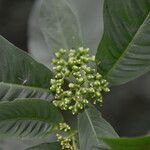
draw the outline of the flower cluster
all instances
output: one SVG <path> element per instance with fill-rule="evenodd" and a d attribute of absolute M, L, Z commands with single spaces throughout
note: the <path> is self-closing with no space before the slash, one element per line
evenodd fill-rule
<path fill-rule="evenodd" d="M 59 127 L 60 131 L 62 131 L 66 132 L 70 130 L 71 129 L 69 125 L 65 123 L 59 123 Z"/>
<path fill-rule="evenodd" d="M 64 136 L 59 134 L 55 135 L 57 136 L 57 139 L 60 143 L 62 147 L 62 149 L 67 150 L 74 150 L 73 146 L 71 145 L 73 145 L 72 142 L 73 144 L 72 140 L 72 136 Z M 60 123 L 59 126 L 59 130 L 62 131 L 67 132 L 71 129 L 70 126 L 65 123 Z"/>
<path fill-rule="evenodd" d="M 95 61 L 95 57 L 89 55 L 89 49 L 87 48 L 85 49 L 81 47 L 75 50 L 71 49 L 72 50 L 68 51 L 64 49 L 60 49 L 60 51 L 55 54 L 55 59 L 51 62 L 56 66 L 52 68 L 54 69 L 56 73 L 55 77 L 56 78 L 51 80 L 51 85 L 50 89 L 55 95 L 55 99 L 53 102 L 55 106 L 60 108 L 63 110 L 71 110 L 73 114 L 77 113 L 79 109 L 83 109 L 83 108 L 91 99 L 94 103 L 98 102 L 102 103 L 102 91 L 109 92 L 108 83 L 105 79 L 104 80 L 101 74 L 97 73 L 95 69 L 91 67 L 90 68 L 90 63 Z M 65 80 L 69 82 L 66 86 L 65 81 Z"/>
<path fill-rule="evenodd" d="M 63 150 L 74 150 L 72 144 L 72 139 L 68 137 L 63 137 L 63 136 L 59 134 L 55 135 L 57 136 L 57 138 L 61 145 Z"/>

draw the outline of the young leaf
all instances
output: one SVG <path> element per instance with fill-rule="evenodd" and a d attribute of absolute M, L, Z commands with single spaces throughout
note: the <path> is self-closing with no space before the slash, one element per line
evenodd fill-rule
<path fill-rule="evenodd" d="M 115 139 L 117 138 L 113 139 L 114 138 L 110 139 L 103 139 L 105 142 L 106 143 L 113 149 L 111 150 L 149 150 L 150 148 L 150 137 L 141 137 L 139 138 L 119 138 Z"/>
<path fill-rule="evenodd" d="M 14 84 L 11 84 L 0 82 L 0 101 L 12 101 L 18 98 L 35 98 L 46 99 L 51 101 L 53 97 L 49 90 L 43 89 L 42 88 L 38 88 L 26 86 Z"/>
<path fill-rule="evenodd" d="M 0 82 L 11 83 L 19 84 L 22 85 L 26 85 L 36 87 L 49 88 L 49 84 L 50 80 L 52 77 L 52 72 L 43 65 L 37 62 L 26 53 L 13 45 L 1 36 L 0 37 Z"/>
<path fill-rule="evenodd" d="M 104 0 L 94 0 L 94 2 L 91 0 L 68 0 L 66 1 L 70 1 L 73 6 L 75 7 L 78 14 L 78 16 L 80 20 L 80 26 L 82 34 L 83 41 L 83 45 L 86 49 L 87 47 L 89 48 L 93 51 L 90 52 L 94 55 L 96 54 L 96 50 L 100 40 L 102 38 L 103 32 L 103 6 Z"/>
<path fill-rule="evenodd" d="M 62 116 L 58 111 L 57 109 L 51 102 L 40 99 L 20 99 L 22 100 L 17 100 L 10 102 L 6 102 L 0 103 L 0 136 L 5 136 L 28 137 L 39 137 L 44 136 L 53 130 L 54 126 L 63 120 Z"/>
<path fill-rule="evenodd" d="M 101 42 L 98 48 L 96 57 L 98 65 L 98 70 L 103 73 L 106 78 L 114 85 L 119 84 L 125 83 L 149 71 L 150 69 L 150 26 L 150 0 L 125 0 L 127 1 L 121 0 L 105 0 L 104 9 L 104 25 L 105 31 Z"/>
<path fill-rule="evenodd" d="M 97 150 L 99 147 L 102 150 L 107 148 L 107 147 L 102 140 L 99 140 L 98 137 L 102 137 L 102 138 L 106 137 L 110 137 L 110 138 L 114 137 L 118 137 L 117 133 L 114 130 L 110 124 L 102 118 L 101 114 L 97 109 L 92 106 L 89 107 L 89 108 L 84 111 L 84 112 L 79 115 L 78 122 L 79 137 L 80 145 L 80 150 L 93 150 L 91 149 Z"/>
<path fill-rule="evenodd" d="M 40 11 L 39 19 L 40 27 L 43 33 L 45 39 L 47 43 L 50 47 L 53 53 L 57 51 L 61 48 L 74 48 L 78 47 L 82 45 L 80 32 L 79 23 L 76 15 L 73 9 L 66 0 L 43 0 L 42 5 Z"/>
<path fill-rule="evenodd" d="M 45 65 L 51 69 L 53 68 L 53 65 L 50 63 L 54 56 L 51 52 L 50 49 L 47 44 L 48 44 L 45 40 L 39 24 L 39 14 L 41 7 L 42 1 L 40 0 L 36 0 L 34 4 L 33 8 L 31 12 L 29 22 L 28 43 L 29 52 L 33 57 L 34 58 L 39 62 Z"/>
<path fill-rule="evenodd" d="M 29 43 L 29 46 L 31 50 L 31 53 L 36 59 L 45 64 L 49 67 L 52 68 L 51 64 L 46 62 L 50 62 L 54 56 L 54 53 L 58 51 L 60 48 L 64 48 L 68 49 L 75 48 L 82 46 L 80 29 L 79 24 L 79 22 L 76 14 L 74 10 L 70 4 L 67 0 L 43 0 L 42 2 L 38 0 L 33 10 L 32 16 L 31 17 L 31 21 L 34 21 L 31 26 L 30 35 L 30 39 L 33 40 L 34 44 Z"/>
<path fill-rule="evenodd" d="M 103 4 L 104 0 L 95 0 L 94 3 L 90 0 L 65 0 L 68 5 L 69 3 L 69 8 L 74 8 L 73 10 L 73 14 L 77 13 L 78 14 L 74 17 L 78 20 L 79 20 L 81 31 L 83 33 L 78 33 L 83 35 L 82 36 L 83 45 L 85 48 L 87 47 L 91 49 L 91 54 L 95 55 L 97 47 L 102 36 L 103 26 Z M 29 40 L 28 42 L 30 53 L 40 62 L 47 65 L 49 67 L 51 67 L 51 65 L 48 61 L 53 57 L 49 48 L 48 48 L 43 36 L 38 22 L 39 22 L 40 17 L 38 17 L 39 12 L 41 5 L 41 0 L 36 0 L 35 4 L 32 10 L 31 16 L 29 22 Z M 57 29 L 52 32 L 57 32 Z M 65 33 L 66 36 L 69 33 Z M 70 24 L 72 24 L 72 21 L 71 23 L 69 19 Z M 47 44 L 51 45 L 50 43 Z M 51 9 L 51 7 L 48 8 Z M 72 14 L 67 14 L 70 15 Z"/>
<path fill-rule="evenodd" d="M 30 148 L 24 149 L 27 150 L 61 150 L 61 147 L 59 143 L 58 142 L 54 142 L 52 143 L 44 143 Z"/>

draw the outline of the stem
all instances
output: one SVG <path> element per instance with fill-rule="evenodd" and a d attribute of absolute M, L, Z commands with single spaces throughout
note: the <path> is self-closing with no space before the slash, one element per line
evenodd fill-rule
<path fill-rule="evenodd" d="M 75 141 L 76 141 L 75 137 L 78 133 L 76 130 L 72 132 L 73 133 L 68 136 L 72 138 L 72 142 L 73 150 L 78 150 L 78 148 Z"/>
<path fill-rule="evenodd" d="M 77 145 L 76 147 L 75 137 L 74 136 L 72 137 L 73 145 L 74 150 L 78 150 Z"/>

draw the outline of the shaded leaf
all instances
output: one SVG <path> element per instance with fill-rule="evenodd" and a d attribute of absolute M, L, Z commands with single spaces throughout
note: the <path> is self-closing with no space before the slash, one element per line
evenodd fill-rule
<path fill-rule="evenodd" d="M 150 148 L 150 137 L 141 137 L 139 138 L 125 138 L 109 139 L 103 139 L 112 149 L 113 150 L 149 150 Z"/>
<path fill-rule="evenodd" d="M 70 48 L 74 47 L 75 48 L 81 46 L 81 38 L 79 24 L 78 20 L 75 13 L 73 9 L 66 0 L 56 0 L 58 1 L 52 0 L 43 0 L 42 5 L 40 11 L 39 19 L 40 27 L 43 33 L 45 39 L 47 43 L 51 49 L 51 52 L 55 52 L 59 50 L 61 48 Z"/>
<path fill-rule="evenodd" d="M 55 125 L 62 121 L 62 116 L 57 109 L 51 102 L 40 99 L 23 99 L 19 100 L 20 99 L 10 102 L 4 102 L 0 103 L 0 136 L 4 136 L 29 137 L 39 137 L 44 136 L 50 132 L 51 132 Z"/>
<path fill-rule="evenodd" d="M 80 145 L 80 150 L 97 150 L 98 148 L 98 147 L 102 150 L 107 148 L 106 144 L 101 140 L 98 140 L 97 136 L 98 137 L 118 137 L 117 133 L 114 130 L 110 124 L 102 118 L 101 114 L 97 109 L 92 106 L 89 107 L 89 108 L 84 111 L 84 112 L 79 115 L 78 122 L 79 137 Z"/>
<path fill-rule="evenodd" d="M 26 86 L 14 84 L 11 84 L 0 82 L 0 101 L 12 101 L 18 98 L 35 98 L 46 99 L 51 101 L 53 97 L 49 90 L 43 89 L 42 88 L 38 88 Z"/>
<path fill-rule="evenodd" d="M 49 91 L 44 89 L 48 89 L 50 85 L 50 80 L 53 76 L 51 71 L 43 65 L 37 62 L 26 53 L 18 48 L 16 47 L 1 36 L 0 37 L 0 100 L 2 101 L 7 100 L 11 101 L 17 98 L 27 98 L 29 97 L 34 98 L 38 98 L 49 99 L 52 97 Z"/>
<path fill-rule="evenodd" d="M 96 57 L 98 66 L 98 70 L 103 73 L 103 74 L 113 85 L 125 83 L 149 71 L 150 69 L 150 27 L 149 29 L 150 23 L 150 0 L 125 0 L 127 1 L 121 0 L 105 0 L 104 9 L 104 27 L 105 29 L 103 37 L 98 49 Z"/>
<path fill-rule="evenodd" d="M 49 88 L 49 82 L 52 77 L 52 74 L 50 70 L 43 65 L 37 62 L 26 53 L 18 48 L 16 47 L 1 36 L 0 37 L 0 82 L 10 83 L 14 83 L 16 84 L 32 86 L 36 87 Z"/>
<path fill-rule="evenodd" d="M 45 143 L 29 148 L 25 150 L 61 150 L 61 147 L 59 143 L 57 142 L 53 142 L 55 143 Z"/>
<path fill-rule="evenodd" d="M 51 52 L 51 50 L 48 46 L 45 40 L 42 32 L 40 28 L 39 21 L 39 14 L 42 2 L 41 0 L 36 0 L 30 15 L 29 22 L 28 42 L 29 52 L 33 57 L 34 58 L 38 61 L 42 63 L 51 69 L 53 68 L 53 65 L 50 63 L 54 56 Z"/>
<path fill-rule="evenodd" d="M 82 35 L 82 39 L 83 43 L 82 46 L 90 48 L 92 50 L 90 51 L 94 56 L 99 43 L 99 42 L 103 34 L 103 1 L 105 0 L 94 0 L 94 4 L 92 0 L 74 0 L 76 1 L 70 0 L 66 0 L 66 3 L 68 3 L 70 8 L 72 8 L 74 14 L 78 14 L 75 16 L 79 21 Z M 53 57 L 53 55 L 51 55 L 51 50 L 52 49 L 48 48 L 47 44 L 51 45 L 50 43 L 46 43 L 46 42 L 40 29 L 39 20 L 39 13 L 41 5 L 41 0 L 36 0 L 36 2 L 32 10 L 31 15 L 29 22 L 29 37 L 28 44 L 29 50 L 32 56 L 38 60 L 40 62 L 51 68 L 52 68 L 52 66 L 49 62 Z M 70 25 L 72 25 L 73 21 L 69 20 Z M 57 33 L 57 30 L 52 31 Z M 66 36 L 69 33 L 65 33 Z M 78 33 L 80 37 L 80 33 Z M 51 9 L 51 7 L 48 8 Z"/>
<path fill-rule="evenodd" d="M 71 5 L 75 7 L 78 14 L 79 19 L 80 21 L 80 25 L 82 34 L 83 42 L 83 46 L 86 47 L 90 48 L 91 50 L 90 52 L 94 55 L 96 54 L 96 50 L 98 46 L 99 42 L 102 37 L 103 33 L 103 6 L 104 0 L 94 0 L 94 2 L 90 0 L 71 0 L 67 0 L 70 1 Z"/>

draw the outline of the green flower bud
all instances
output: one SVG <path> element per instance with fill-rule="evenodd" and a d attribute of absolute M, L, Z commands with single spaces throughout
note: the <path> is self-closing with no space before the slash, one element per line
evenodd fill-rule
<path fill-rule="evenodd" d="M 51 79 L 51 84 L 55 84 L 56 82 L 56 80 L 55 79 Z"/>
<path fill-rule="evenodd" d="M 66 132 L 71 129 L 70 126 L 65 123 L 59 123 L 59 129 L 65 131 Z"/>
<path fill-rule="evenodd" d="M 62 54 L 61 56 L 61 53 L 57 52 L 56 54 L 55 52 L 55 55 L 57 59 L 61 58 Z"/>
<path fill-rule="evenodd" d="M 94 88 L 89 88 L 88 91 L 90 93 L 94 93 L 95 92 Z"/>
<path fill-rule="evenodd" d="M 74 88 L 76 86 L 72 83 L 69 83 L 69 88 Z"/>
<path fill-rule="evenodd" d="M 77 102 L 76 104 L 75 104 L 77 108 L 82 109 L 83 107 L 83 105 L 82 104 Z"/>
<path fill-rule="evenodd" d="M 79 71 L 79 67 L 75 66 L 74 66 L 71 68 L 75 71 Z"/>
<path fill-rule="evenodd" d="M 67 91 L 66 94 L 67 96 L 71 96 L 72 94 L 72 92 L 71 91 Z"/>
<path fill-rule="evenodd" d="M 83 83 L 84 81 L 84 79 L 83 78 L 79 78 L 78 81 L 79 83 Z"/>
<path fill-rule="evenodd" d="M 104 78 L 102 81 L 101 79 L 101 84 L 105 84 L 107 82 Z"/>
<path fill-rule="evenodd" d="M 93 56 L 91 57 L 90 58 L 91 61 L 95 61 L 95 56 Z"/>
<path fill-rule="evenodd" d="M 96 81 L 92 84 L 95 86 L 100 86 L 101 82 L 100 84 L 100 81 Z"/>
<path fill-rule="evenodd" d="M 56 63 L 59 65 L 64 65 L 65 63 L 66 62 L 62 59 L 61 59 Z"/>
<path fill-rule="evenodd" d="M 80 91 L 77 91 L 76 94 L 76 96 L 80 96 L 81 92 L 80 94 Z"/>
<path fill-rule="evenodd" d="M 99 97 L 101 96 L 100 92 L 96 92 L 95 94 L 98 98 Z"/>
<path fill-rule="evenodd" d="M 66 50 L 64 49 L 60 49 L 60 53 L 62 54 L 66 53 Z"/>
<path fill-rule="evenodd" d="M 105 92 L 109 92 L 110 90 L 107 86 L 104 90 Z"/>
<path fill-rule="evenodd" d="M 62 146 L 62 149 L 65 150 L 74 150 L 73 146 L 72 145 L 72 139 L 69 137 L 63 137 L 62 135 L 58 134 L 56 134 L 57 138 L 57 141 L 59 141 L 61 146 Z"/>
<path fill-rule="evenodd" d="M 62 73 L 58 73 L 55 77 L 58 79 L 63 78 L 63 74 Z"/>
<path fill-rule="evenodd" d="M 74 61 L 73 60 L 69 60 L 68 63 L 70 66 L 74 65 Z"/>
<path fill-rule="evenodd" d="M 83 104 L 88 104 L 89 103 L 87 99 L 83 99 L 82 103 L 83 101 Z"/>
<path fill-rule="evenodd" d="M 87 89 L 86 88 L 82 88 L 80 89 L 81 93 L 85 94 L 87 91 Z"/>
<path fill-rule="evenodd" d="M 58 66 L 53 69 L 59 72 L 61 71 L 62 67 L 63 66 Z"/>
<path fill-rule="evenodd" d="M 57 64 L 58 59 L 57 61 L 57 59 L 52 59 L 52 63 L 54 64 Z"/>
<path fill-rule="evenodd" d="M 96 79 L 99 80 L 102 78 L 102 74 L 101 76 L 98 72 L 96 75 Z"/>
<path fill-rule="evenodd" d="M 94 79 L 94 76 L 92 75 L 87 75 L 87 79 L 89 80 Z"/>

